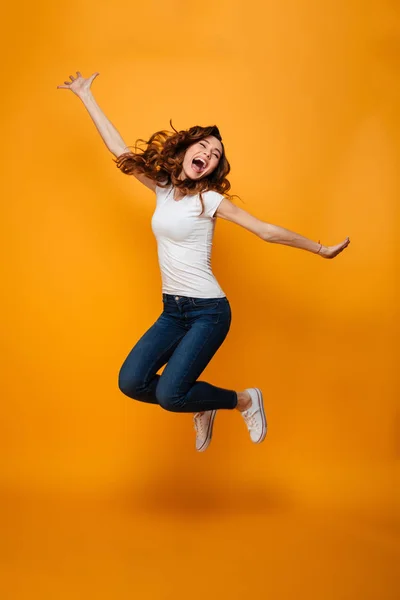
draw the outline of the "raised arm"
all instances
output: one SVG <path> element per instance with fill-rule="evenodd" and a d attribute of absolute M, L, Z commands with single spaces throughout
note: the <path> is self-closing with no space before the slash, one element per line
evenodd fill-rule
<path fill-rule="evenodd" d="M 81 73 L 77 71 L 77 77 L 70 76 L 71 82 L 65 80 L 64 85 L 57 86 L 58 89 L 69 89 L 82 100 L 105 144 L 110 152 L 116 157 L 126 152 L 130 151 L 116 128 L 106 116 L 97 103 L 90 88 L 93 81 L 100 73 L 96 72 L 86 79 L 82 77 Z M 154 191 L 157 183 L 142 174 L 134 174 L 136 178 L 148 188 Z"/>

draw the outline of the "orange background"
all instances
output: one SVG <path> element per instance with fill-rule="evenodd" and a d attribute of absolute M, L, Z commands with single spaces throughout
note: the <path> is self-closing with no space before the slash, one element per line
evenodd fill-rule
<path fill-rule="evenodd" d="M 268 2 L 220 0 L 210 3 L 148 1 L 143 3 L 75 2 L 56 4 L 43 1 L 7 6 L 3 38 L 2 109 L 2 333 L 2 429 L 0 438 L 2 526 L 0 575 L 2 596 L 8 600 L 222 598 L 387 600 L 397 597 L 394 575 L 398 513 L 395 428 L 398 381 L 395 358 L 399 332 L 395 308 L 395 284 L 399 151 L 399 9 L 394 2 L 345 0 Z M 229 336 L 200 378 L 230 389 L 258 386 L 264 391 L 270 433 L 262 446 L 253 446 L 237 411 L 218 413 L 211 447 L 205 454 L 195 453 L 192 415 L 177 415 L 133 401 L 118 391 L 118 371 L 129 350 L 163 310 L 156 247 L 150 225 L 155 199 L 151 191 L 119 172 L 80 100 L 69 91 L 55 89 L 78 70 L 86 77 L 99 70 L 92 89 L 99 104 L 129 145 L 172 123 L 179 129 L 216 123 L 220 128 L 232 168 L 232 192 L 241 195 L 237 204 L 260 218 L 331 246 L 350 236 L 351 245 L 331 262 L 307 252 L 265 242 L 233 223 L 217 220 L 213 258 L 214 273 L 231 302 L 233 317 Z"/>

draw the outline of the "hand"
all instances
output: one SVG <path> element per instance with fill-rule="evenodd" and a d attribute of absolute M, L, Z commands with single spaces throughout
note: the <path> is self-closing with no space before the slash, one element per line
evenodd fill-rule
<path fill-rule="evenodd" d="M 322 245 L 321 250 L 317 253 L 324 258 L 326 258 L 330 259 L 335 257 L 340 253 L 349 245 L 350 241 L 349 237 L 348 237 L 342 242 L 334 246 L 323 246 Z"/>
<path fill-rule="evenodd" d="M 95 78 L 100 73 L 96 72 L 86 79 L 82 77 L 81 73 L 77 71 L 77 79 L 70 75 L 71 82 L 67 81 L 64 82 L 65 85 L 61 85 L 57 86 L 57 89 L 70 89 L 79 97 L 84 96 L 90 89 L 92 83 Z"/>

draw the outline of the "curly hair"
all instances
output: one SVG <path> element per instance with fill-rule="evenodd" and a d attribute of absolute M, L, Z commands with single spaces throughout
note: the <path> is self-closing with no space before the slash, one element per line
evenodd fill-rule
<path fill-rule="evenodd" d="M 204 207 L 202 193 L 211 190 L 218 192 L 231 199 L 235 196 L 227 193 L 232 186 L 226 177 L 230 171 L 230 165 L 226 157 L 221 135 L 216 125 L 206 127 L 194 126 L 187 130 L 177 131 L 169 120 L 171 127 L 175 133 L 166 130 L 162 130 L 154 133 L 149 140 L 138 139 L 135 144 L 134 151 L 126 152 L 113 159 L 119 169 L 125 174 L 130 175 L 142 173 L 154 181 L 161 187 L 176 186 L 184 195 L 192 195 L 199 194 L 203 213 Z M 222 154 L 216 168 L 207 176 L 198 180 L 193 180 L 189 178 L 179 179 L 182 169 L 183 160 L 188 147 L 210 135 L 216 137 L 222 144 Z M 138 147 L 139 142 L 146 144 L 144 149 Z"/>

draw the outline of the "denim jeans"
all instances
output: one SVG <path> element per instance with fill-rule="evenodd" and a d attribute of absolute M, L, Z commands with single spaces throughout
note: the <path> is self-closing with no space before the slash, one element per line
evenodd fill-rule
<path fill-rule="evenodd" d="M 163 311 L 157 320 L 143 335 L 129 353 L 119 372 L 119 388 L 125 395 L 140 401 L 159 405 L 166 410 L 177 412 L 198 412 L 216 409 L 234 409 L 237 404 L 237 395 L 235 391 L 221 388 L 206 382 L 197 380 L 227 336 L 231 322 L 231 308 L 227 298 L 201 298 L 171 295 L 162 293 Z M 156 373 L 165 363 L 166 367 L 160 376 Z"/>

